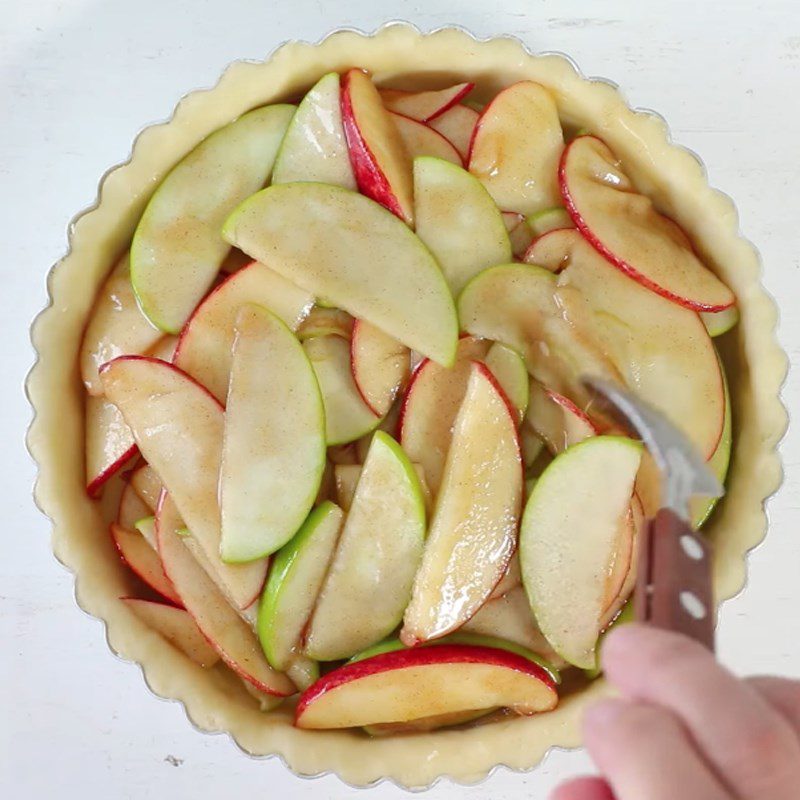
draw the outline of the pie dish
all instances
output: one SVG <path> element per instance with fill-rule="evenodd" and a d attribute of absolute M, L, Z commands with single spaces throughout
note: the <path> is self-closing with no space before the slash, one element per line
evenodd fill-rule
<path fill-rule="evenodd" d="M 776 449 L 787 419 L 778 397 L 787 362 L 774 337 L 776 314 L 773 302 L 759 285 L 759 259 L 751 245 L 739 236 L 735 208 L 729 199 L 708 187 L 702 166 L 692 154 L 670 143 L 665 123 L 653 114 L 632 111 L 612 85 L 583 78 L 563 55 L 532 55 L 511 38 L 479 42 L 461 30 L 446 29 L 424 36 L 408 25 L 389 25 L 372 36 L 339 30 L 316 45 L 286 44 L 264 63 L 236 63 L 227 70 L 215 88 L 186 96 L 169 122 L 146 129 L 136 140 L 130 161 L 108 172 L 102 182 L 96 206 L 78 217 L 70 227 L 70 251 L 48 278 L 51 304 L 36 321 L 32 335 L 39 359 L 28 380 L 28 391 L 36 416 L 29 435 L 29 447 L 40 468 L 35 499 L 54 524 L 53 543 L 56 557 L 76 574 L 76 598 L 82 609 L 106 622 L 109 645 L 118 655 L 141 664 L 148 686 L 159 696 L 182 701 L 192 722 L 203 731 L 227 731 L 244 751 L 257 756 L 279 755 L 296 774 L 307 776 L 330 772 L 359 787 L 387 778 L 408 788 L 424 788 L 443 774 L 465 783 L 479 780 L 500 763 L 519 770 L 533 767 L 552 746 L 577 747 L 582 709 L 605 691 L 602 680 L 565 699 L 554 713 L 509 719 L 491 725 L 383 739 L 346 731 L 304 731 L 291 726 L 291 711 L 279 709 L 266 717 L 233 677 L 192 664 L 129 614 L 118 601 L 128 582 L 105 532 L 116 499 L 109 493 L 98 507 L 87 498 L 83 484 L 83 401 L 77 359 L 84 326 L 100 283 L 127 244 L 152 191 L 170 167 L 210 133 L 251 108 L 297 96 L 328 71 L 343 72 L 355 64 L 370 70 L 379 86 L 418 90 L 467 79 L 476 82 L 476 98 L 487 99 L 509 84 L 529 78 L 554 93 L 561 118 L 577 129 L 587 127 L 601 136 L 625 162 L 635 183 L 688 232 L 705 260 L 735 293 L 742 321 L 722 343 L 721 354 L 731 386 L 735 444 L 726 500 L 706 530 L 715 544 L 714 581 L 718 600 L 729 598 L 745 585 L 747 551 L 761 540 L 767 528 L 763 502 L 780 484 L 780 465 Z"/>

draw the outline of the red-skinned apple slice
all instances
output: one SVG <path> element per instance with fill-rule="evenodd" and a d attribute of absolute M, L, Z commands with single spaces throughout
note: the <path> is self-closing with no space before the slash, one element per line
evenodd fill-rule
<path fill-rule="evenodd" d="M 391 118 L 390 113 L 384 108 L 380 95 L 367 74 L 359 69 L 352 69 L 342 78 L 342 114 L 344 129 L 352 165 L 359 191 L 382 205 L 409 225 L 413 225 L 413 198 L 411 178 L 411 162 L 399 133 Z"/>
<path fill-rule="evenodd" d="M 459 339 L 455 364 L 452 369 L 444 369 L 433 361 L 425 360 L 417 368 L 413 374 L 402 404 L 398 428 L 402 445 L 411 460 L 422 465 L 430 490 L 437 496 L 452 435 L 452 427 L 464 397 L 473 361 L 482 359 L 488 351 L 489 343 L 472 337 Z"/>
<path fill-rule="evenodd" d="M 519 258 L 523 256 L 530 246 L 533 239 L 533 235 L 524 215 L 515 212 L 503 211 L 502 216 L 508 235 L 514 257 Z"/>
<path fill-rule="evenodd" d="M 408 646 L 440 637 L 457 629 L 482 606 L 502 577 L 516 546 L 517 527 L 522 503 L 523 475 L 515 413 L 488 368 L 477 361 L 472 367 L 464 400 L 453 425 L 453 433 L 422 564 L 415 580 L 411 602 L 406 610 L 401 638 Z"/>
<path fill-rule="evenodd" d="M 105 483 L 133 458 L 138 451 L 132 432 L 124 420 L 118 408 L 104 397 L 88 395 L 85 402 L 85 443 L 86 489 L 88 496 L 95 498 L 99 496 Z"/>
<path fill-rule="evenodd" d="M 159 551 L 164 568 L 187 610 L 192 616 L 203 634 L 227 665 L 244 680 L 260 691 L 270 695 L 287 696 L 295 692 L 295 687 L 286 676 L 273 670 L 265 658 L 255 633 L 233 608 L 211 579 L 195 560 L 184 544 L 176 526 L 182 525 L 177 510 L 168 494 L 164 493 L 159 503 L 156 526 Z"/>
<path fill-rule="evenodd" d="M 342 119 L 340 81 L 339 75 L 333 72 L 325 75 L 307 92 L 297 109 L 283 139 L 275 164 L 272 177 L 273 184 L 301 181 L 311 181 L 339 185 L 349 189 L 356 189 L 356 183 L 347 147 Z"/>
<path fill-rule="evenodd" d="M 520 533 L 520 559 L 523 582 L 533 611 L 541 630 L 553 648 L 571 664 L 587 669 L 595 666 L 595 648 L 607 602 L 608 583 L 619 542 L 619 531 L 627 516 L 642 452 L 641 443 L 619 436 L 596 436 L 570 448 L 556 458 L 537 481 L 524 513 Z"/>
<path fill-rule="evenodd" d="M 141 354 L 147 352 L 162 336 L 161 332 L 148 321 L 138 306 L 131 282 L 129 254 L 127 252 L 114 268 L 98 293 L 81 345 L 80 359 L 81 375 L 85 386 L 90 395 L 102 395 L 102 387 L 98 373 L 99 368 L 108 361 L 122 354 Z"/>
<path fill-rule="evenodd" d="M 411 92 L 393 89 L 380 89 L 380 96 L 385 107 L 391 111 L 427 123 L 439 117 L 462 101 L 474 89 L 474 84 L 464 82 L 443 89 L 418 92 Z"/>
<path fill-rule="evenodd" d="M 411 118 L 398 114 L 390 112 L 390 117 L 397 130 L 408 155 L 412 160 L 418 157 L 435 157 L 459 166 L 463 166 L 463 161 L 458 151 L 449 140 L 432 128 Z"/>
<path fill-rule="evenodd" d="M 535 238 L 523 256 L 523 261 L 529 264 L 536 265 L 555 273 L 560 272 L 567 264 L 569 260 L 568 255 L 570 244 L 574 237 L 574 226 L 553 229 Z"/>
<path fill-rule="evenodd" d="M 138 531 L 129 530 L 116 523 L 111 523 L 110 528 L 112 539 L 124 563 L 148 586 L 163 597 L 178 606 L 182 605 L 181 599 L 164 571 L 158 554 Z"/>
<path fill-rule="evenodd" d="M 563 135 L 555 102 L 552 96 L 542 85 L 529 81 L 520 81 L 501 91 L 483 111 L 476 125 L 470 149 L 469 170 L 482 181 L 500 208 L 512 210 L 528 215 L 560 203 L 557 175 L 558 164 L 563 148 Z"/>
<path fill-rule="evenodd" d="M 534 213 L 527 218 L 527 223 L 534 237 L 537 238 L 553 230 L 568 228 L 573 228 L 574 224 L 567 211 L 561 205 Z"/>
<path fill-rule="evenodd" d="M 132 472 L 129 479 L 129 483 L 141 500 L 145 503 L 152 513 L 155 511 L 163 486 L 160 478 L 153 468 L 147 464 L 143 464 Z"/>
<path fill-rule="evenodd" d="M 137 529 L 137 523 L 141 520 L 152 515 L 153 511 L 139 496 L 130 484 L 126 485 L 121 494 L 116 523 L 129 531 L 133 531 Z"/>
<path fill-rule="evenodd" d="M 440 133 L 454 145 L 466 164 L 468 160 L 470 145 L 479 116 L 478 112 L 473 109 L 463 105 L 455 105 L 428 123 L 432 128 Z"/>
<path fill-rule="evenodd" d="M 346 658 L 387 636 L 398 624 L 410 598 L 412 584 L 422 554 L 425 532 L 425 512 L 423 495 L 413 466 L 397 443 L 380 430 L 375 435 L 360 477 L 338 546 L 306 633 L 305 652 L 309 657 L 324 661 Z"/>
<path fill-rule="evenodd" d="M 511 246 L 501 214 L 491 197 L 479 181 L 462 168 L 438 158 L 421 157 L 415 159 L 413 165 L 416 227 L 417 234 L 434 255 L 454 295 L 457 296 L 468 281 L 486 267 L 510 261 L 512 257 Z"/>
<path fill-rule="evenodd" d="M 553 678 L 539 665 L 515 653 L 493 648 L 464 645 L 444 645 L 435 647 L 393 651 L 347 665 L 329 673 L 301 696 L 296 709 L 295 723 L 298 727 L 315 729 L 340 728 L 409 721 L 423 717 L 486 708 L 507 707 L 519 714 L 527 715 L 549 710 L 556 706 L 558 698 Z"/>
<path fill-rule="evenodd" d="M 373 324 L 408 347 L 445 365 L 452 364 L 457 340 L 458 324 L 452 297 L 436 260 L 409 228 L 379 205 L 366 197 L 335 186 L 307 183 L 294 183 L 271 187 L 256 194 L 240 206 L 225 223 L 222 235 L 255 258 L 260 255 L 268 260 L 272 269 L 331 304 Z M 297 235 L 297 225 L 303 225 L 304 235 Z"/>
<path fill-rule="evenodd" d="M 505 571 L 502 577 L 491 593 L 489 600 L 492 600 L 501 597 L 516 588 L 521 584 L 521 576 L 518 553 L 515 551 L 511 558 Z"/>
<path fill-rule="evenodd" d="M 317 495 L 326 461 L 325 420 L 322 397 L 313 367 L 296 337 L 276 316 L 260 306 L 249 304 L 241 307 L 236 319 L 219 482 L 220 507 L 222 524 L 221 555 L 226 562 L 248 562 L 273 553 L 291 539 L 309 513 Z"/>
<path fill-rule="evenodd" d="M 354 380 L 351 359 L 350 343 L 335 334 L 307 339 L 302 346 L 315 372 L 324 404 L 325 434 L 328 446 L 335 446 L 353 442 L 376 428 L 381 419 L 365 402 Z"/>
<path fill-rule="evenodd" d="M 613 560 L 607 577 L 604 604 L 604 611 L 600 622 L 601 630 L 607 629 L 619 613 L 633 592 L 636 581 L 640 536 L 640 532 L 645 520 L 642 504 L 634 490 L 628 512 L 618 530 L 618 537 L 614 549 Z"/>
<path fill-rule="evenodd" d="M 565 396 L 547 389 L 533 379 L 530 383 L 530 400 L 526 418 L 531 427 L 544 442 L 550 451 L 555 454 L 562 452 L 569 447 L 597 434 L 597 428 L 583 410 Z"/>
<path fill-rule="evenodd" d="M 553 649 L 536 624 L 525 590 L 520 584 L 502 596 L 490 599 L 460 630 L 466 633 L 494 637 L 519 645 L 538 655 L 556 668 L 563 668 L 567 664 Z"/>
<path fill-rule="evenodd" d="M 410 370 L 409 349 L 371 324 L 362 320 L 356 320 L 353 326 L 351 344 L 351 364 L 354 381 L 364 401 L 377 416 L 384 417 L 390 409 L 398 392 L 406 380 Z"/>
<path fill-rule="evenodd" d="M 313 297 L 261 263 L 254 262 L 223 281 L 194 311 L 182 333 L 173 359 L 175 364 L 205 386 L 220 402 L 225 403 L 227 397 L 234 332 L 234 321 L 240 307 L 247 303 L 255 303 L 273 312 L 292 330 L 296 329 L 313 304 Z"/>
<path fill-rule="evenodd" d="M 587 241 L 613 265 L 644 286 L 678 304 L 697 311 L 720 311 L 734 304 L 735 296 L 698 258 L 685 234 L 676 223 L 658 212 L 649 198 L 637 191 L 613 152 L 598 137 L 582 136 L 572 141 L 564 152 L 559 169 L 559 178 L 565 205 L 574 222 Z"/>
<path fill-rule="evenodd" d="M 219 655 L 207 641 L 189 613 L 184 609 L 158 602 L 130 597 L 120 598 L 131 611 L 148 626 L 160 634 L 193 661 L 202 667 L 209 668 L 219 661 Z"/>
<path fill-rule="evenodd" d="M 172 363 L 178 345 L 179 337 L 170 335 L 162 337 L 159 341 L 144 354 L 150 357 L 156 358 Z"/>
<path fill-rule="evenodd" d="M 239 565 L 224 564 L 220 558 L 221 523 L 218 496 L 218 480 L 222 451 L 224 416 L 222 408 L 213 396 L 188 375 L 176 367 L 162 361 L 140 357 L 119 357 L 102 368 L 101 378 L 107 394 L 119 407 L 131 428 L 143 455 L 160 476 L 192 534 L 201 547 L 229 596 L 240 609 L 248 608 L 260 593 L 267 570 L 267 559 Z"/>
<path fill-rule="evenodd" d="M 584 337 L 593 341 L 616 367 L 630 388 L 661 411 L 678 426 L 708 459 L 719 443 L 724 420 L 724 385 L 714 345 L 697 314 L 643 287 L 612 266 L 575 231 L 566 231 L 561 238 L 568 243 L 565 252 L 569 263 L 558 277 L 558 295 L 563 314 Z M 562 392 L 577 400 L 577 395 Z"/>
<path fill-rule="evenodd" d="M 301 341 L 318 336 L 336 335 L 349 341 L 352 335 L 354 320 L 348 313 L 335 308 L 328 308 L 316 305 L 311 310 L 308 315 L 300 324 L 297 329 L 297 336 Z"/>
<path fill-rule="evenodd" d="M 287 670 L 300 653 L 302 636 L 327 573 L 338 541 L 344 517 L 343 509 L 327 501 L 313 511 L 292 540 L 286 544 L 276 556 L 262 597 L 258 619 L 259 638 L 270 665 L 279 670 Z"/>

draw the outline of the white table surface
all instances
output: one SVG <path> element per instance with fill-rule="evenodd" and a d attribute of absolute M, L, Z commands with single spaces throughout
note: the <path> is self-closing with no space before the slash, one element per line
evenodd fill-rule
<path fill-rule="evenodd" d="M 248 0 L 2 0 L 0 7 L 0 259 L 3 369 L 0 415 L 0 476 L 5 524 L 0 555 L 0 796 L 35 800 L 39 798 L 231 798 L 255 793 L 282 798 L 346 798 L 357 793 L 331 777 L 314 781 L 296 780 L 279 763 L 247 759 L 226 737 L 201 735 L 190 727 L 179 705 L 159 701 L 146 691 L 139 671 L 108 652 L 100 624 L 79 611 L 72 600 L 72 578 L 50 555 L 47 523 L 32 506 L 30 491 L 34 471 L 21 443 L 30 415 L 21 386 L 32 359 L 28 338 L 28 323 L 44 302 L 44 272 L 64 252 L 66 222 L 93 199 L 97 180 L 106 167 L 126 158 L 133 135 L 143 124 L 166 117 L 183 91 L 212 84 L 229 60 L 261 57 L 287 38 L 314 39 L 342 25 L 371 29 L 391 18 L 410 19 L 425 30 L 456 22 L 481 35 L 507 33 L 519 36 L 535 49 L 569 52 L 587 74 L 607 76 L 620 84 L 633 104 L 658 109 L 671 123 L 676 139 L 703 155 L 712 183 L 737 199 L 744 232 L 759 245 L 765 264 L 765 282 L 782 304 L 781 340 L 796 364 L 800 356 L 800 236 L 800 10 L 794 1 L 682 0 L 665 3 L 616 0 L 504 0 L 496 11 L 484 0 L 394 0 L 291 0 L 285 3 Z M 800 597 L 800 430 L 792 429 L 783 444 L 787 481 L 770 506 L 771 536 L 752 556 L 748 590 L 721 611 L 720 650 L 723 660 L 739 672 L 768 671 L 800 675 L 800 638 L 796 619 Z M 444 782 L 429 793 L 431 798 L 544 798 L 560 779 L 591 767 L 585 754 L 556 752 L 531 775 L 500 772 L 482 786 L 465 789 Z M 783 392 L 789 409 L 800 402 L 800 382 L 794 373 Z M 402 791 L 387 785 L 370 792 L 375 799 L 400 798 Z"/>

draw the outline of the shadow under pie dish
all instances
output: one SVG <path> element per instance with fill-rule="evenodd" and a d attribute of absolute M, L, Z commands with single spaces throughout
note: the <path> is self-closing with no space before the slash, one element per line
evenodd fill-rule
<path fill-rule="evenodd" d="M 493 185 L 492 153 L 481 166 L 475 141 L 445 126 L 456 123 L 452 109 L 484 105 L 523 82 L 534 82 L 555 106 L 568 151 L 583 157 L 574 169 L 588 176 L 613 153 L 635 189 L 681 229 L 669 230 L 672 242 L 692 253 L 717 280 L 706 295 L 687 298 L 656 274 L 645 291 L 679 308 L 724 313 L 726 288 L 734 295 L 739 323 L 713 340 L 727 379 L 733 445 L 725 498 L 704 525 L 715 547 L 714 584 L 719 601 L 734 595 L 745 583 L 747 551 L 762 539 L 767 527 L 762 504 L 781 482 L 776 446 L 786 424 L 778 396 L 787 363 L 774 338 L 775 307 L 760 285 L 757 253 L 739 234 L 732 201 L 710 188 L 695 156 L 671 143 L 663 120 L 649 113 L 632 111 L 609 83 L 584 79 L 563 55 L 532 55 L 510 38 L 478 41 L 460 30 L 446 29 L 425 36 L 407 25 L 391 25 L 370 36 L 350 31 L 335 32 L 317 45 L 285 44 L 263 63 L 233 63 L 215 88 L 185 96 L 169 122 L 146 129 L 137 137 L 130 161 L 111 170 L 102 181 L 97 205 L 78 217 L 70 228 L 70 252 L 50 273 L 51 306 L 35 321 L 32 337 L 39 357 L 27 387 L 36 416 L 28 438 L 39 469 L 36 500 L 53 522 L 54 554 L 75 573 L 78 605 L 106 623 L 109 644 L 116 654 L 141 664 L 149 687 L 159 696 L 182 701 L 192 722 L 202 730 L 228 732 L 241 748 L 255 756 L 278 755 L 299 776 L 333 772 L 354 786 L 389 779 L 409 788 L 424 788 L 442 774 L 467 783 L 480 779 L 499 763 L 520 770 L 534 767 L 551 746 L 577 747 L 582 710 L 606 690 L 602 679 L 590 682 L 576 669 L 565 670 L 557 708 L 531 716 L 499 714 L 455 727 L 385 736 L 367 735 L 361 729 L 305 730 L 294 726 L 294 700 L 263 711 L 270 702 L 217 660 L 219 653 L 196 636 L 176 647 L 146 623 L 156 599 L 120 560 L 119 553 L 141 552 L 145 582 L 172 603 L 154 612 L 174 619 L 181 592 L 153 565 L 148 500 L 148 477 L 122 425 L 104 451 L 114 475 L 89 477 L 92 500 L 86 492 L 86 406 L 100 406 L 96 416 L 115 414 L 84 389 L 81 357 L 84 332 L 102 287 L 125 254 L 153 193 L 173 167 L 209 136 L 251 110 L 274 104 L 289 125 L 294 105 L 325 75 L 363 67 L 403 120 L 393 122 L 405 149 L 420 155 L 433 184 L 466 157 L 494 201 L 508 230 L 509 264 L 522 265 L 531 243 L 536 264 L 554 274 L 560 267 L 542 262 L 587 246 L 617 278 L 633 281 L 629 258 L 618 258 L 612 230 L 591 243 L 593 225 L 579 190 L 572 199 L 552 174 L 556 203 L 524 190 L 515 208 L 513 187 Z M 446 330 L 416 368 L 412 383 L 462 349 L 467 363 L 476 360 L 470 392 L 514 401 L 514 383 L 499 378 L 504 356 L 490 356 L 479 340 L 496 330 L 476 311 L 498 286 L 481 293 L 459 259 L 448 259 L 445 244 L 425 242 L 453 271 L 444 272 L 469 341 Z M 353 358 L 355 340 L 369 351 L 364 321 L 339 312 L 329 296 L 304 285 L 286 302 L 299 310 L 295 330 L 313 364 Z M 200 297 L 169 319 L 150 312 L 160 331 L 148 324 L 127 326 L 125 340 L 95 359 L 104 362 L 124 353 L 173 360 L 175 340 Z M 377 436 L 370 447 L 354 438 L 366 421 L 325 431 L 329 465 L 342 485 L 329 489 L 345 513 L 354 471 L 381 440 L 390 459 L 391 437 Z M 405 176 L 405 200 L 390 166 L 372 183 L 367 168 L 343 176 L 395 215 L 384 223 L 391 237 L 415 212 L 412 176 Z M 532 462 L 537 450 L 558 450 L 593 433 L 609 439 L 608 431 L 581 430 L 580 397 L 570 398 L 568 384 L 542 392 L 538 384 L 526 399 L 527 411 L 558 396 L 577 403 L 575 414 L 562 404 L 572 439 L 547 441 L 548 426 L 522 434 L 522 458 Z M 250 259 L 235 260 L 222 252 L 200 295 L 211 289 L 220 267 L 240 276 Z M 364 404 L 385 414 L 381 386 L 371 387 L 369 370 L 359 386 Z M 447 490 L 434 459 L 421 470 L 434 495 Z M 506 591 L 489 602 L 520 603 L 519 578 L 505 574 Z M 415 447 L 412 434 L 402 435 L 406 419 L 385 426 L 409 451 Z M 406 644 L 440 632 L 407 625 Z M 206 387 L 219 399 L 226 387 L 213 368 Z M 351 150 L 358 139 L 368 158 L 374 153 L 357 130 L 346 132 Z M 552 163 L 552 171 L 571 169 L 562 144 Z M 341 660 L 354 653 L 334 652 L 322 641 L 318 653 Z M 711 458 L 724 431 L 702 442 Z M 251 257 L 260 257 L 245 236 L 235 242 Z M 475 83 L 468 96 L 438 91 Z M 405 650 L 372 655 L 373 659 L 403 659 Z M 408 339 L 400 344 L 424 351 L 429 343 Z M 232 625 L 247 625 L 246 614 L 234 615 Z M 513 109 L 525 108 L 529 95 L 513 101 Z M 392 327 L 395 340 L 414 334 Z M 493 121 L 491 105 L 481 118 L 489 126 Z M 245 611 L 251 597 L 233 597 Z M 122 281 L 120 298 L 134 294 Z M 326 379 L 316 371 L 324 396 Z M 477 645 L 453 642 L 455 650 Z M 434 381 L 433 394 L 447 391 Z M 481 383 L 476 372 L 493 374 Z"/>

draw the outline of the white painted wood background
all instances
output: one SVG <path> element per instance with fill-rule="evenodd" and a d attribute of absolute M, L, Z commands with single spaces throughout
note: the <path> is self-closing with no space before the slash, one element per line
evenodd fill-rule
<path fill-rule="evenodd" d="M 30 414 L 20 388 L 32 358 L 27 337 L 29 321 L 44 302 L 44 272 L 63 253 L 67 220 L 93 199 L 97 180 L 106 167 L 125 159 L 133 136 L 143 124 L 166 117 L 185 90 L 213 84 L 229 60 L 261 57 L 287 38 L 315 39 L 342 25 L 371 29 L 391 18 L 404 18 L 427 30 L 454 22 L 482 35 L 513 33 L 535 49 L 566 51 L 588 73 L 618 81 L 633 104 L 658 109 L 671 123 L 676 139 L 703 155 L 712 183 L 737 199 L 744 232 L 761 247 L 766 283 L 782 305 L 781 339 L 796 365 L 800 357 L 800 236 L 800 9 L 795 0 L 676 0 L 658 3 L 639 0 L 502 0 L 496 5 L 485 0 L 362 0 L 269 2 L 249 0 L 1 0 L 0 5 L 0 259 L 3 375 L 0 427 L 4 530 L 0 555 L 0 796 L 19 798 L 226 798 L 251 796 L 342 799 L 357 794 L 332 777 L 311 782 L 294 779 L 278 763 L 248 760 L 225 737 L 200 735 L 190 727 L 180 706 L 159 701 L 146 692 L 139 670 L 114 658 L 107 650 L 100 624 L 79 612 L 72 599 L 72 579 L 50 556 L 47 525 L 29 500 L 34 470 L 21 445 Z M 800 590 L 800 431 L 794 428 L 783 443 L 786 484 L 770 505 L 772 525 L 768 541 L 752 555 L 749 589 L 721 611 L 721 657 L 739 672 L 768 671 L 800 675 L 800 638 L 797 625 Z M 533 774 L 517 775 L 502 771 L 482 786 L 466 789 L 444 783 L 429 793 L 431 798 L 544 798 L 560 779 L 590 767 L 585 754 L 556 752 Z M 783 396 L 791 410 L 800 402 L 800 380 L 791 374 Z M 377 800 L 402 797 L 400 790 L 385 786 L 370 793 Z"/>

